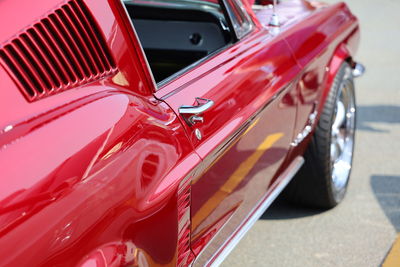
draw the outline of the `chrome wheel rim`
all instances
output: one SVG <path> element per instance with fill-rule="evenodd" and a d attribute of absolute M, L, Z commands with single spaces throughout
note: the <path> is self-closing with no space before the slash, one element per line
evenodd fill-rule
<path fill-rule="evenodd" d="M 336 105 L 331 132 L 331 137 L 330 152 L 332 176 L 332 180 L 334 192 L 334 197 L 338 200 L 343 198 L 348 181 L 351 169 L 354 143 L 355 121 L 355 111 L 356 113 L 355 98 L 353 88 L 351 83 L 345 76 L 344 81 L 340 87 L 336 101 Z"/>

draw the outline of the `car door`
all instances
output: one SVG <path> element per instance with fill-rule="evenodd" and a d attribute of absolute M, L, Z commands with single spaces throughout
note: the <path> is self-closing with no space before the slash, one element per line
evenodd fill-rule
<path fill-rule="evenodd" d="M 293 131 L 296 112 L 296 90 L 291 81 L 297 72 L 298 68 L 284 39 L 268 33 L 266 29 L 257 26 L 250 21 L 240 1 L 230 1 L 226 7 L 228 11 L 235 8 L 235 12 L 228 12 L 238 40 L 205 59 L 186 72 L 162 87 L 155 93 L 156 97 L 164 101 L 179 115 L 194 148 L 204 162 L 192 181 L 191 216 L 191 234 L 192 250 L 197 257 L 196 264 L 203 265 L 215 255 L 243 224 L 257 205 L 277 184 L 278 171 L 283 164 L 293 138 Z M 242 18 L 236 19 L 234 14 L 243 14 Z M 244 34 L 241 26 L 246 27 Z M 232 2 L 237 3 L 231 7 Z"/>

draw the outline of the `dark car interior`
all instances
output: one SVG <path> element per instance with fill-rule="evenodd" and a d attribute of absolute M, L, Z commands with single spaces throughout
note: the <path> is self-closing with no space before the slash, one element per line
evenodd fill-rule
<path fill-rule="evenodd" d="M 210 0 L 129 0 L 124 3 L 140 40 L 156 82 L 160 82 L 190 65 L 232 42 L 232 36 L 223 12 L 218 2 Z"/>

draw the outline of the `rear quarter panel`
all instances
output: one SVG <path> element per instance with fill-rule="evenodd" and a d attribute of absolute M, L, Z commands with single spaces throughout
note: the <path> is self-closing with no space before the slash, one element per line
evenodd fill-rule
<path fill-rule="evenodd" d="M 124 264 L 134 260 L 136 255 L 141 253 L 146 261 L 168 264 L 174 261 L 177 243 L 177 221 L 176 196 L 180 178 L 185 177 L 198 160 L 197 156 L 190 154 L 191 149 L 175 115 L 163 104 L 158 105 L 116 89 L 100 86 L 100 91 L 67 104 L 58 106 L 51 110 L 45 110 L 38 116 L 25 120 L 6 133 L 1 134 L 0 164 L 1 178 L 0 201 L 0 266 L 48 265 L 76 265 L 98 250 L 116 247 L 115 254 L 111 253 L 108 263 Z M 10 91 L 14 87 L 5 87 Z"/>
<path fill-rule="evenodd" d="M 297 79 L 299 99 L 295 130 L 295 134 L 302 132 L 309 122 L 309 115 L 316 110 L 318 119 L 323 107 L 334 78 L 341 64 L 346 61 L 351 62 L 357 50 L 360 37 L 360 31 L 357 18 L 351 13 L 346 4 L 342 3 L 329 6 L 325 5 L 315 7 L 308 5 L 303 6 L 303 11 L 296 15 L 291 16 L 287 14 L 288 21 L 282 33 L 291 48 L 300 68 Z M 295 148 L 296 154 L 303 152 L 308 142 L 309 137 L 300 146 Z"/>

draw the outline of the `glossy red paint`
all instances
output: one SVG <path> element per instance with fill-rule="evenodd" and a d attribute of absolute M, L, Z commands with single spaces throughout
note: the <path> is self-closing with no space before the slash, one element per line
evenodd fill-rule
<path fill-rule="evenodd" d="M 333 79 L 343 61 L 349 60 L 351 61 L 358 47 L 359 39 L 359 27 L 357 19 L 351 13 L 345 4 L 341 3 L 329 7 L 325 7 L 304 19 L 301 24 L 299 24 L 285 31 L 286 39 L 292 50 L 302 70 L 299 74 L 298 90 L 299 92 L 298 113 L 296 120 L 296 134 L 301 132 L 306 126 L 309 118 L 309 114 L 315 111 L 318 119 L 333 81 Z M 293 157 L 303 153 L 308 143 L 309 137 L 292 152 Z"/>
<path fill-rule="evenodd" d="M 1 168 L 0 213 L 0 243 L 3 248 L 0 253 L 1 265 L 20 266 L 31 264 L 52 266 L 56 264 L 72 265 L 79 264 L 86 266 L 97 262 L 96 266 L 123 265 L 137 261 L 164 264 L 174 264 L 177 244 L 176 194 L 179 183 L 199 162 L 199 157 L 193 152 L 178 118 L 165 104 L 154 99 L 146 82 L 142 65 L 138 61 L 122 19 L 115 14 L 118 5 L 105 2 L 85 1 L 97 20 L 112 51 L 118 70 L 116 74 L 87 85 L 81 86 L 33 103 L 27 103 L 5 71 L 1 70 L 1 86 L 8 90 L 1 90 L 1 114 L 8 114 L 1 117 L 1 141 L 0 164 Z M 2 44 L 34 23 L 51 10 L 63 4 L 54 5 L 54 1 L 42 1 L 41 6 L 27 0 L 22 8 L 21 19 L 12 27 L 2 28 Z M 18 10 L 13 1 L 1 1 L 6 9 Z M 2 16 L 2 23 L 8 24 L 14 17 Z M 156 241 L 166 249 L 160 250 L 151 243 Z"/>
<path fill-rule="evenodd" d="M 140 44 L 120 1 L 84 0 L 109 48 L 116 66 L 107 76 L 31 103 L 21 94 L 5 63 L 0 61 L 0 125 L 0 266 L 40 265 L 112 266 L 130 265 L 175 266 L 184 252 L 184 266 L 194 261 L 195 265 L 204 265 L 232 239 L 233 232 L 241 228 L 261 199 L 280 182 L 276 180 L 294 158 L 302 153 L 306 146 L 308 139 L 294 149 L 289 145 L 306 125 L 310 113 L 321 110 L 329 87 L 340 63 L 353 57 L 359 41 L 359 30 L 357 21 L 344 4 L 320 8 L 303 1 L 284 2 L 277 7 L 283 23 L 280 32 L 275 34 L 265 27 L 271 14 L 269 9 L 253 13 L 248 2 L 244 1 L 246 11 L 254 21 L 254 28 L 245 38 L 209 58 L 161 88 L 157 88 Z M 0 4 L 0 24 L 9 26 L 0 28 L 0 48 L 68 1 L 43 0 L 40 5 L 30 1 L 2 0 Z M 193 105 L 195 96 L 211 99 L 215 102 L 214 108 L 204 114 L 204 122 L 191 127 L 178 115 L 180 105 Z M 188 203 L 181 193 L 189 180 L 191 199 Z M 187 249 L 182 238 L 187 228 L 191 237 Z M 202 140 L 195 138 L 194 127 L 202 132 Z"/>
<path fill-rule="evenodd" d="M 177 113 L 182 104 L 194 105 L 194 96 L 213 100 L 215 104 L 211 110 L 204 113 L 204 122 L 190 127 L 182 120 L 194 148 L 203 160 L 202 164 L 207 171 L 196 178 L 192 186 L 192 240 L 196 251 L 201 250 L 197 244 L 206 244 L 202 240 L 214 237 L 211 233 L 217 233 L 221 227 L 236 228 L 244 219 L 267 191 L 272 178 L 288 152 L 291 143 L 296 111 L 294 99 L 296 86 L 287 82 L 294 78 L 299 69 L 285 41 L 279 37 L 273 37 L 260 28 L 257 33 L 244 39 L 192 71 L 189 76 L 184 75 L 156 92 L 156 96 L 163 99 Z M 263 158 L 254 163 L 251 171 L 238 168 L 249 157 L 258 150 L 269 153 L 252 156 Z M 218 245 L 209 247 L 219 247 L 229 236 L 231 232 L 219 232 L 218 237 L 213 239 Z M 260 148 L 267 137 L 278 136 L 267 149 Z M 198 265 L 204 264 L 210 255 L 205 252 L 203 257 L 197 260 Z M 201 142 L 195 137 L 195 129 L 200 130 L 203 136 Z M 189 79 L 193 77 L 202 77 L 192 81 L 180 82 L 181 79 Z M 226 216 L 226 211 L 236 209 L 230 216 Z M 226 168 L 227 165 L 236 166 L 233 168 Z M 280 114 L 279 119 L 275 114 Z"/>

